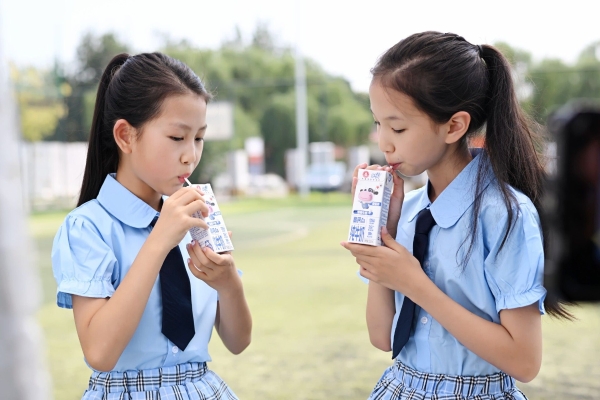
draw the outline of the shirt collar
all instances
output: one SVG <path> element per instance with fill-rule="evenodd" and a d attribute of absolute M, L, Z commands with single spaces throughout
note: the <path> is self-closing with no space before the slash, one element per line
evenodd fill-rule
<path fill-rule="evenodd" d="M 112 173 L 107 175 L 98 195 L 97 199 L 102 206 L 111 214 L 123 223 L 134 228 L 144 228 L 149 226 L 155 216 L 159 215 L 159 213 L 131 192 L 116 180 L 116 174 Z"/>
<path fill-rule="evenodd" d="M 448 228 L 454 225 L 459 219 L 474 202 L 478 170 L 483 157 L 480 149 L 474 149 L 471 153 L 475 156 L 471 161 L 443 191 L 432 204 L 429 198 L 427 187 L 422 190 L 418 202 L 418 206 L 413 209 L 408 221 L 411 222 L 418 214 L 423 209 L 430 205 L 430 208 L 437 225 L 443 228 Z M 489 164 L 484 167 L 491 170 L 484 174 L 485 178 L 481 190 L 483 190 L 488 186 L 492 178 L 491 167 Z"/>

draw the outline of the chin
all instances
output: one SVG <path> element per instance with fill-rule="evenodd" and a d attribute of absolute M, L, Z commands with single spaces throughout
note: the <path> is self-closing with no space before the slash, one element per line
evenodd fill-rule
<path fill-rule="evenodd" d="M 403 169 L 404 165 L 401 165 L 399 169 L 397 169 L 398 172 L 405 177 L 410 177 L 408 178 L 419 176 L 422 172 L 423 174 L 424 170 L 420 170 L 413 168 L 407 167 L 409 168 L 404 168 Z"/>

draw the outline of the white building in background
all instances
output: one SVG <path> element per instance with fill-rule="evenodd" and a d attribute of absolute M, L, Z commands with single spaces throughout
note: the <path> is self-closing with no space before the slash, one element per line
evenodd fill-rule
<path fill-rule="evenodd" d="M 87 155 L 87 143 L 81 142 L 66 143 L 62 142 L 37 142 L 33 143 L 21 142 L 20 149 L 20 164 L 23 181 L 23 200 L 30 210 L 41 210 L 51 208 L 73 208 L 76 204 L 81 186 Z"/>

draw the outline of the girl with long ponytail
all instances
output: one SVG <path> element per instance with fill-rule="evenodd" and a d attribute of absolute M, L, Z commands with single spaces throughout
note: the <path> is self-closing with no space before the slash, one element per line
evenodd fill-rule
<path fill-rule="evenodd" d="M 393 365 L 387 369 L 371 394 L 371 399 L 434 399 L 479 400 L 526 399 L 514 381 L 528 382 L 536 376 L 541 364 L 541 316 L 545 313 L 567 319 L 572 317 L 555 299 L 549 299 L 543 286 L 544 266 L 544 230 L 539 217 L 545 175 L 541 136 L 519 107 L 512 81 L 510 64 L 494 46 L 472 44 L 453 33 L 422 32 L 404 39 L 385 52 L 372 70 L 373 77 L 370 89 L 371 108 L 379 136 L 379 147 L 384 152 L 388 166 L 357 165 L 355 177 L 359 167 L 393 172 L 394 187 L 387 224 L 380 234 L 386 246 L 376 247 L 342 242 L 360 264 L 360 274 L 368 281 L 367 324 L 372 345 L 384 351 L 392 351 Z M 404 194 L 402 176 L 415 176 L 426 171 L 429 181 L 423 188 Z M 485 136 L 483 149 L 469 149 L 470 138 L 481 133 Z"/>
<path fill-rule="evenodd" d="M 52 252 L 53 271 L 58 285 L 57 306 L 73 309 L 76 329 L 86 362 L 93 372 L 83 396 L 84 400 L 119 399 L 238 399 L 226 383 L 206 366 L 209 360 L 208 344 L 214 327 L 226 347 L 235 354 L 242 352 L 250 343 L 252 323 L 241 280 L 231 253 L 217 253 L 191 240 L 189 230 L 193 227 L 209 229 L 204 219 L 194 217 L 194 213 L 208 214 L 208 207 L 199 188 L 182 186 L 201 160 L 206 128 L 206 107 L 212 97 L 195 73 L 183 63 L 160 53 L 145 53 L 132 56 L 125 54 L 115 55 L 106 68 L 99 83 L 82 186 L 77 208 L 68 214 L 55 237 Z"/>

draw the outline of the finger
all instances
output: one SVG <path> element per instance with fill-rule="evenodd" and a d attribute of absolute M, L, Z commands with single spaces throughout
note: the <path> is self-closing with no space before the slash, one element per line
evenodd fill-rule
<path fill-rule="evenodd" d="M 353 243 L 347 243 L 347 244 L 346 248 L 351 251 L 353 255 L 369 255 L 373 256 L 376 251 L 377 251 L 377 247 L 368 245 Z"/>
<path fill-rule="evenodd" d="M 209 269 L 213 269 L 209 259 L 206 256 L 202 248 L 198 242 L 192 240 L 192 244 L 188 244 L 188 252 L 193 261 L 195 265 L 203 267 Z"/>
<path fill-rule="evenodd" d="M 205 271 L 195 265 L 192 260 L 188 258 L 188 263 L 187 261 L 188 268 L 193 275 L 197 278 L 202 280 L 206 280 L 208 277 Z"/>
<path fill-rule="evenodd" d="M 204 249 L 203 247 L 204 254 L 207 258 L 211 262 L 217 265 L 224 265 L 226 262 L 227 255 L 222 255 L 215 252 L 211 249 L 207 247 L 205 247 Z"/>
<path fill-rule="evenodd" d="M 197 200 L 204 201 L 202 196 L 196 191 L 188 187 L 186 187 L 179 190 L 183 192 L 176 198 L 173 196 L 169 197 L 168 202 L 174 207 L 185 206 Z"/>
<path fill-rule="evenodd" d="M 361 267 L 359 271 L 359 274 L 363 277 L 371 281 L 376 281 L 375 277 L 369 270 L 362 267 Z"/>
<path fill-rule="evenodd" d="M 392 173 L 393 179 L 393 187 L 392 198 L 403 198 L 404 196 L 404 181 L 402 177 L 400 177 L 398 172 L 396 171 L 389 171 Z"/>
<path fill-rule="evenodd" d="M 232 231 L 228 231 L 228 235 L 231 240 L 232 237 Z"/>
<path fill-rule="evenodd" d="M 205 194 L 200 187 L 200 185 L 194 184 L 191 185 L 186 188 L 194 189 L 198 192 L 199 192 L 202 197 Z"/>
<path fill-rule="evenodd" d="M 186 193 L 186 189 L 188 188 L 183 187 L 179 189 L 174 193 L 170 196 L 168 198 L 165 202 L 172 202 L 176 200 L 184 194 Z"/>
<path fill-rule="evenodd" d="M 188 204 L 184 207 L 184 212 L 188 215 L 192 215 L 197 212 L 199 212 L 205 217 L 207 217 L 209 211 L 208 206 L 204 201 L 203 199 L 198 199 Z"/>
<path fill-rule="evenodd" d="M 191 216 L 190 215 L 187 220 L 188 225 L 190 228 L 195 227 L 207 230 L 209 229 L 207 222 L 204 219 Z"/>
<path fill-rule="evenodd" d="M 356 177 L 358 176 L 358 172 L 360 169 L 364 169 L 367 168 L 368 163 L 362 163 L 358 165 L 354 169 L 352 177 Z"/>
<path fill-rule="evenodd" d="M 382 241 L 385 245 L 385 246 L 398 252 L 402 252 L 406 249 L 398 243 L 389 233 L 386 227 L 385 226 L 381 228 L 381 237 Z"/>
<path fill-rule="evenodd" d="M 358 180 L 358 178 L 357 177 L 353 177 L 352 180 L 351 192 L 351 196 L 354 197 L 355 192 Z"/>

